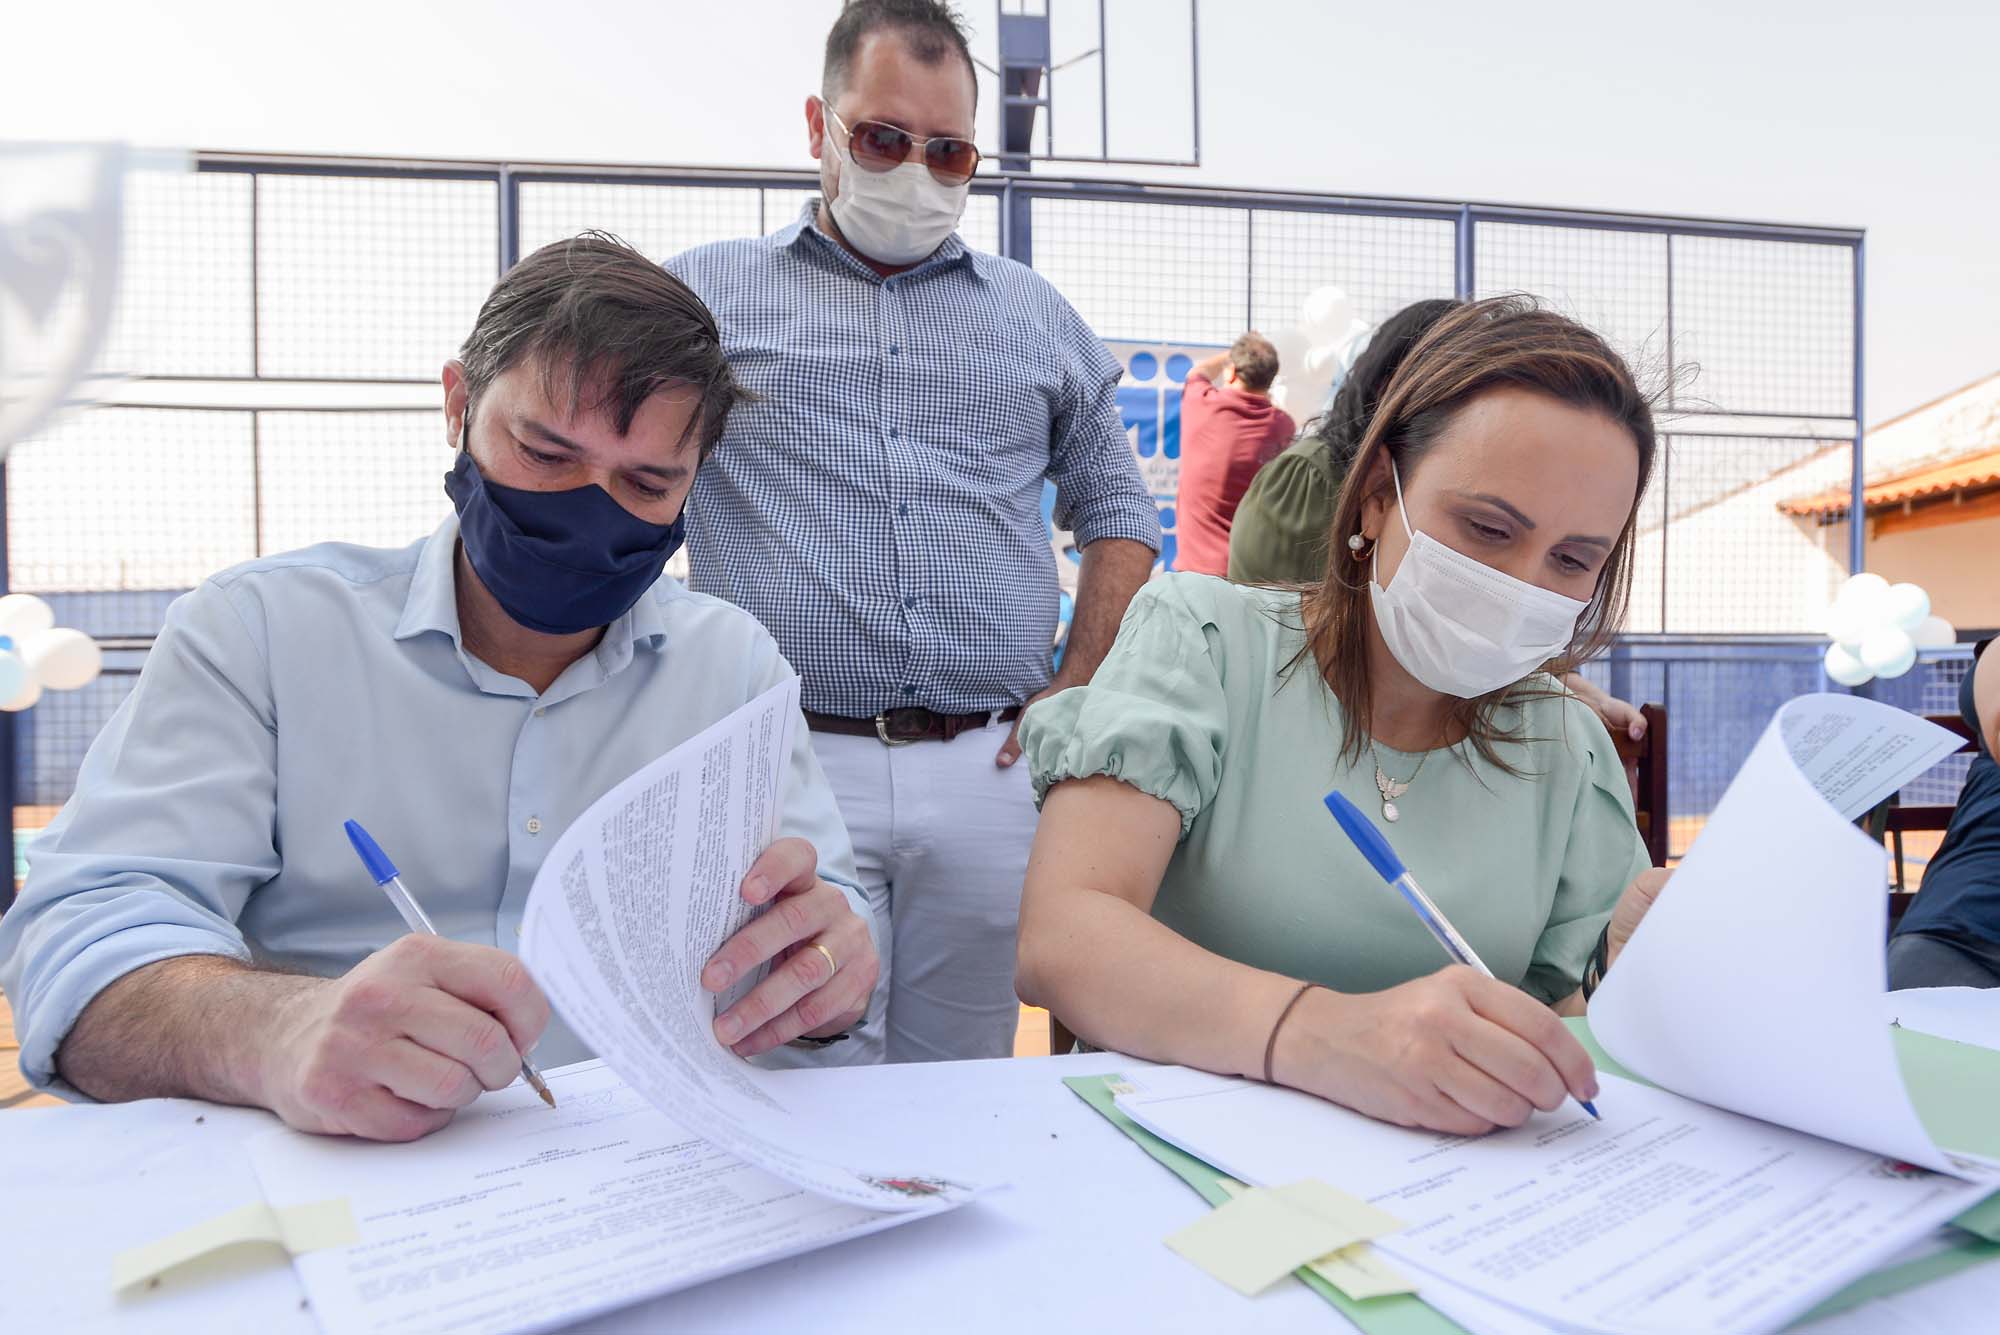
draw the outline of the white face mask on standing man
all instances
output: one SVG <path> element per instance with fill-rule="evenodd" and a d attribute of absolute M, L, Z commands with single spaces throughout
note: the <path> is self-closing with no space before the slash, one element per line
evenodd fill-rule
<path fill-rule="evenodd" d="M 970 180 L 981 155 L 969 141 L 946 137 L 922 138 L 884 122 L 861 120 L 850 129 L 825 101 L 820 102 L 828 123 L 824 138 L 838 165 L 837 182 L 826 202 L 843 237 L 859 252 L 883 265 L 912 265 L 934 252 L 955 230 L 966 206 Z"/>
<path fill-rule="evenodd" d="M 1587 603 L 1517 579 L 1410 527 L 1398 473 L 1391 461 L 1398 510 L 1410 542 L 1387 588 L 1378 581 L 1379 543 L 1371 566 L 1370 595 L 1377 623 L 1391 653 L 1405 670 L 1432 690 L 1465 699 L 1476 698 L 1520 680 L 1568 648 Z"/>

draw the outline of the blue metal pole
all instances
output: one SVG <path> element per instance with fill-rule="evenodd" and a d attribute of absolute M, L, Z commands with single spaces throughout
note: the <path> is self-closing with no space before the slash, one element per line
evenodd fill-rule
<path fill-rule="evenodd" d="M 1864 345 L 1865 341 L 1864 300 L 1865 237 L 1855 240 L 1853 256 L 1853 329 L 1852 404 L 1855 429 L 1851 462 L 1849 560 L 1851 574 L 1865 571 L 1866 522 L 1865 499 Z"/>
<path fill-rule="evenodd" d="M 1460 206 L 1456 229 L 1455 295 L 1462 300 L 1469 300 L 1473 297 L 1475 283 L 1473 233 L 1474 224 L 1470 204 Z"/>
<path fill-rule="evenodd" d="M 1002 186 L 1002 251 L 1005 256 L 1032 268 L 1032 196 L 1025 190 L 1017 189 L 1017 182 L 1010 178 Z"/>
<path fill-rule="evenodd" d="M 1194 165 L 1199 166 L 1201 159 L 1201 124 L 1200 99 L 1198 0 L 1190 0 L 1190 43 L 1192 154 Z M 1105 134 L 1108 139 L 1108 121 Z"/>
<path fill-rule="evenodd" d="M 503 168 L 497 174 L 499 216 L 498 221 L 498 265 L 501 276 L 506 273 L 520 260 L 519 237 L 519 184 L 510 170 Z"/>

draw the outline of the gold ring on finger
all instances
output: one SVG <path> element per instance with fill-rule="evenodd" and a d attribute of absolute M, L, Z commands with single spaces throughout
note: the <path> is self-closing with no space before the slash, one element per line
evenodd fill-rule
<path fill-rule="evenodd" d="M 829 968 L 829 977 L 838 972 L 838 966 L 834 956 L 828 947 L 819 941 L 809 943 L 809 948 L 816 950 L 825 958 Z"/>

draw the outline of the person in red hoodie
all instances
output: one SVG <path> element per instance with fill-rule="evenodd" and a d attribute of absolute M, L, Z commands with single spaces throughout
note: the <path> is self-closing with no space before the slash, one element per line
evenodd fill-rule
<path fill-rule="evenodd" d="M 1270 388 L 1280 369 L 1278 353 L 1270 341 L 1254 331 L 1241 335 L 1228 349 L 1194 365 L 1182 389 L 1181 462 L 1177 510 L 1178 552 L 1175 569 L 1227 576 L 1230 530 L 1237 506 L 1258 470 L 1291 442 L 1297 430 L 1294 420 L 1271 401 Z"/>

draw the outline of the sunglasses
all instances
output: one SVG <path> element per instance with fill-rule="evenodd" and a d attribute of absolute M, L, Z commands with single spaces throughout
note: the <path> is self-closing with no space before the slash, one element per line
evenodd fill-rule
<path fill-rule="evenodd" d="M 846 136 L 850 155 L 857 164 L 872 172 L 886 172 L 911 160 L 920 145 L 923 163 L 938 182 L 948 186 L 964 185 L 974 175 L 982 156 L 972 141 L 953 137 L 920 137 L 893 125 L 876 120 L 860 120 L 849 128 L 828 104 L 822 103 L 826 113 Z"/>

